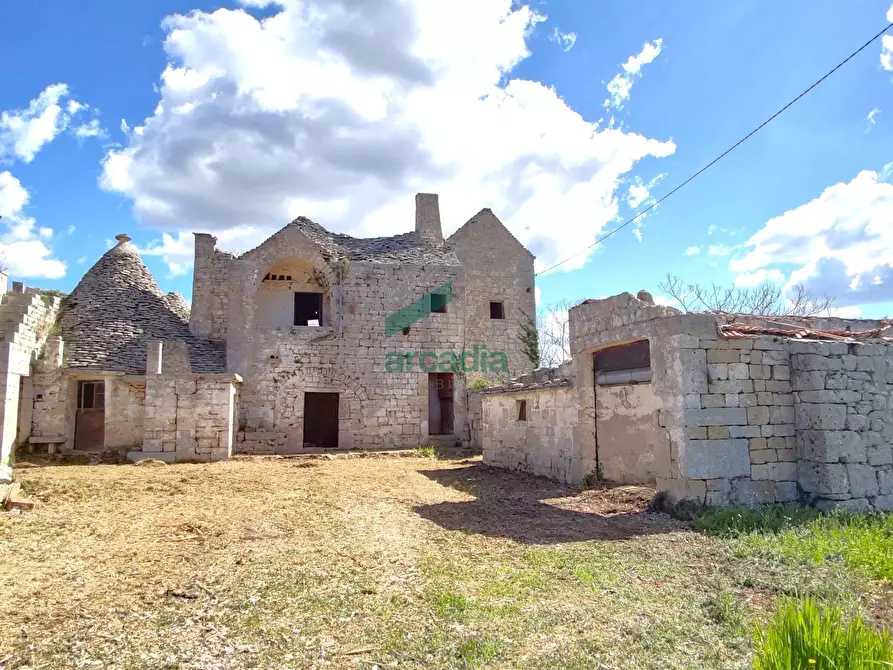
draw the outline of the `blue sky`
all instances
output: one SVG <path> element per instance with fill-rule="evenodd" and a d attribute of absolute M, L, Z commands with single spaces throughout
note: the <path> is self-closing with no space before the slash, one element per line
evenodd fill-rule
<path fill-rule="evenodd" d="M 225 247 L 244 251 L 301 213 L 339 231 L 360 235 L 392 234 L 412 228 L 414 192 L 438 191 L 447 233 L 488 205 L 546 266 L 573 254 L 703 166 L 888 23 L 889 1 L 745 2 L 552 2 L 372 0 L 203 2 L 180 0 L 128 3 L 106 0 L 78 4 L 49 0 L 39 3 L 3 3 L 0 13 L 7 64 L 0 72 L 0 241 L 12 276 L 32 285 L 70 290 L 118 232 L 131 233 L 163 289 L 191 294 L 191 231 L 213 231 Z M 893 316 L 893 29 L 754 138 L 683 190 L 593 251 L 537 279 L 542 303 L 648 289 L 661 299 L 660 282 L 668 271 L 690 281 L 750 285 L 766 279 L 836 296 L 841 315 Z"/>

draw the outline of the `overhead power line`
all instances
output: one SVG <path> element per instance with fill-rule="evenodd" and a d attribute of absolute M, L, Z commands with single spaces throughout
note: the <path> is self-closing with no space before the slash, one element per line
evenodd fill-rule
<path fill-rule="evenodd" d="M 637 220 L 702 174 L 757 133 L 802 98 L 814 89 L 844 65 L 874 42 L 893 26 L 893 23 L 890 23 L 820 78 L 767 119 L 710 162 L 674 188 L 613 230 L 598 238 L 590 245 L 574 254 L 539 272 L 534 276 L 539 276 L 556 268 L 583 254 Z"/>

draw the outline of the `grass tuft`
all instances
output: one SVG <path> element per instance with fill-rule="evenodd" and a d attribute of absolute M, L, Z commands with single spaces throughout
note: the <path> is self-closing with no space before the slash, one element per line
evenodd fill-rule
<path fill-rule="evenodd" d="M 817 510 L 799 505 L 766 505 L 755 508 L 729 507 L 708 508 L 694 516 L 693 522 L 696 529 L 709 535 L 732 536 L 756 532 L 778 532 L 791 527 L 800 526 L 817 518 L 820 514 Z"/>
<path fill-rule="evenodd" d="M 844 622 L 840 609 L 833 607 L 821 608 L 812 598 L 799 601 L 785 601 L 780 604 L 775 618 L 765 630 L 759 629 L 755 632 L 754 670 L 785 670 L 814 668 L 818 670 L 874 670 L 885 667 L 893 667 L 893 650 L 888 632 L 879 632 L 864 625 L 860 616 Z"/>

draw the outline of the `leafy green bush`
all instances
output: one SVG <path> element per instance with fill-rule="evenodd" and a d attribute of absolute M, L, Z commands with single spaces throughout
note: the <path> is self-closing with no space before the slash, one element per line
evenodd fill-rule
<path fill-rule="evenodd" d="M 820 513 L 814 509 L 797 505 L 766 505 L 756 508 L 732 507 L 708 508 L 694 518 L 695 529 L 710 535 L 730 536 L 756 532 L 779 532 L 787 528 L 802 525 L 817 518 Z"/>
<path fill-rule="evenodd" d="M 413 453 L 418 457 L 423 458 L 436 458 L 436 452 L 433 446 L 421 446 L 413 449 Z"/>
<path fill-rule="evenodd" d="M 888 632 L 879 632 L 864 625 L 860 616 L 844 622 L 839 609 L 832 607 L 821 609 L 812 598 L 799 601 L 786 601 L 780 604 L 775 618 L 765 630 L 759 629 L 755 632 L 754 670 L 805 670 L 814 668 L 818 670 L 873 670 L 886 667 L 893 667 L 893 650 Z"/>

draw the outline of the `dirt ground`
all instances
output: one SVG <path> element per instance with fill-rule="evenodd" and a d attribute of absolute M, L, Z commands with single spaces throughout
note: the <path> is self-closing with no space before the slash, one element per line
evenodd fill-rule
<path fill-rule="evenodd" d="M 579 492 L 546 480 L 487 468 L 477 459 L 392 458 L 240 459 L 221 463 L 19 467 L 18 476 L 27 494 L 39 501 L 34 511 L 0 518 L 0 668 L 209 668 L 746 667 L 749 632 L 711 615 L 711 604 L 740 570 L 724 546 L 663 515 L 646 512 L 650 489 L 621 487 Z M 753 599 L 759 593 L 745 582 L 733 597 Z"/>

